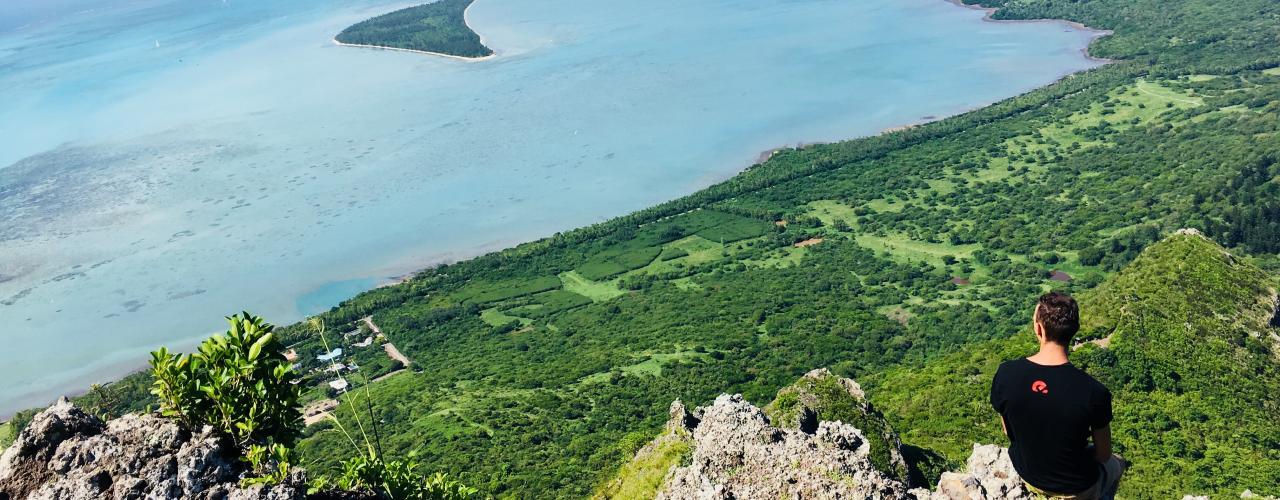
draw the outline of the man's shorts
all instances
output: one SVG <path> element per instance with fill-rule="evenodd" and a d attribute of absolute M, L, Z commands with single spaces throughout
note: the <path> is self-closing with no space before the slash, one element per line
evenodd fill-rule
<path fill-rule="evenodd" d="M 1113 454 L 1107 462 L 1099 465 L 1101 472 L 1099 479 L 1094 485 L 1082 492 L 1073 494 L 1063 494 L 1044 491 L 1026 482 L 1027 489 L 1039 498 L 1054 500 L 1099 500 L 1113 498 L 1126 466 L 1120 456 Z"/>

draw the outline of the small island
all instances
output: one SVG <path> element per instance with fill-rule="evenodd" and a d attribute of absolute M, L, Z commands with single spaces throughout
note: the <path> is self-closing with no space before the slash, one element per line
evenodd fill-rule
<path fill-rule="evenodd" d="M 439 0 L 435 2 L 402 9 L 357 23 L 345 29 L 333 39 L 341 45 L 414 51 L 461 58 L 476 59 L 492 56 L 494 52 L 482 43 L 481 37 L 466 24 L 465 11 L 475 0 Z"/>

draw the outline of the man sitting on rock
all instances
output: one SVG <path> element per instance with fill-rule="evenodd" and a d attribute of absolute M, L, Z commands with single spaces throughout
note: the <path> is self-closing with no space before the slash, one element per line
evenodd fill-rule
<path fill-rule="evenodd" d="M 1105 386 L 1069 362 L 1068 356 L 1072 338 L 1079 328 L 1079 314 L 1077 302 L 1067 294 L 1052 292 L 1040 297 L 1033 316 L 1033 328 L 1040 345 L 1039 352 L 1030 357 L 1002 362 L 994 378 L 990 394 L 991 404 L 1000 415 L 1005 432 L 1010 440 L 1009 454 L 1015 469 L 1032 491 L 1050 498 L 1088 500 L 1113 498 L 1125 466 L 1118 456 L 1112 454 L 1109 424 L 1112 418 L 1112 395 Z"/>

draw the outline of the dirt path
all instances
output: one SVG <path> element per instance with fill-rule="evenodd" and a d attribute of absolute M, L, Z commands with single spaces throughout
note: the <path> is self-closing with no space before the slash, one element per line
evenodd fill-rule
<path fill-rule="evenodd" d="M 339 404 L 337 400 L 331 399 L 327 399 L 313 402 L 303 409 L 304 419 L 304 425 L 309 426 L 324 420 L 329 417 L 331 411 L 335 409 Z"/>
<path fill-rule="evenodd" d="M 403 366 L 408 367 L 412 365 L 412 361 L 402 353 L 398 349 L 394 344 L 388 341 L 383 346 L 389 358 L 402 362 Z M 371 316 L 369 316 L 361 319 L 370 329 L 376 335 L 381 335 L 385 336 L 378 326 L 374 323 Z"/>
<path fill-rule="evenodd" d="M 406 370 L 402 368 L 385 374 L 378 377 L 372 380 L 371 383 L 376 383 L 396 375 L 405 371 Z"/>

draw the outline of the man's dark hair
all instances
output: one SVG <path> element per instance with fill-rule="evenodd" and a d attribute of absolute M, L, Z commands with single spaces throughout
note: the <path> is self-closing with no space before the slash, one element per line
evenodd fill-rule
<path fill-rule="evenodd" d="M 1058 292 L 1051 292 L 1043 295 L 1039 298 L 1036 316 L 1043 327 L 1046 340 L 1063 345 L 1069 344 L 1079 328 L 1079 312 L 1077 302 L 1069 295 Z"/>

